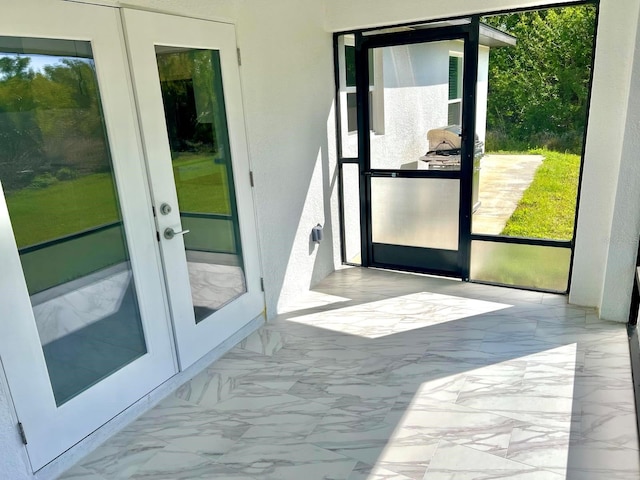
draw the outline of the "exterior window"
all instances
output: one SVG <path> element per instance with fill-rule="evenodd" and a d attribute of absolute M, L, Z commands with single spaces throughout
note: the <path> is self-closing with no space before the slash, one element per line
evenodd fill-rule
<path fill-rule="evenodd" d="M 460 125 L 462 117 L 462 89 L 463 57 L 455 54 L 450 54 L 449 59 L 449 77 L 448 100 L 448 125 Z"/>

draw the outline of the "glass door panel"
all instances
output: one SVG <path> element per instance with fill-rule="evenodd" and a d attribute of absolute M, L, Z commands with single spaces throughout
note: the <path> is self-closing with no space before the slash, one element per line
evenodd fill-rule
<path fill-rule="evenodd" d="M 237 208 L 235 200 L 234 182 L 223 92 L 219 52 L 215 50 L 191 49 L 156 46 L 155 48 L 171 155 L 173 174 L 178 200 L 181 224 L 189 232 L 184 239 L 195 319 L 198 323 L 246 291 Z"/>
<path fill-rule="evenodd" d="M 60 405 L 147 352 L 114 178 L 111 157 L 106 136 L 92 50 L 90 42 L 6 37 L 0 37 L 0 136 L 7 147 L 0 150 L 0 176 L 41 343 L 56 403 Z"/>
<path fill-rule="evenodd" d="M 29 0 L 4 5 L 0 23 L 0 202 L 0 305 L 11 321 L 0 322 L 0 353 L 18 417 L 26 433 L 28 456 L 35 471 L 78 442 L 177 372 L 162 283 L 162 272 L 154 243 L 154 225 L 138 138 L 126 56 L 122 56 L 123 42 L 119 13 L 116 9 L 68 2 L 39 2 Z"/>
<path fill-rule="evenodd" d="M 262 314 L 264 304 L 261 288 L 257 241 L 248 163 L 234 27 L 231 25 L 125 9 L 123 15 L 127 38 L 156 218 L 156 223 L 181 368 L 187 367 Z"/>

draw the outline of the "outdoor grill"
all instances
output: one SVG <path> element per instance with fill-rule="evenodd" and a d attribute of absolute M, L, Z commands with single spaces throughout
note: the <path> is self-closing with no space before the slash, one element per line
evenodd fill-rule
<path fill-rule="evenodd" d="M 420 157 L 420 162 L 426 163 L 426 169 L 433 170 L 459 170 L 461 163 L 461 127 L 458 125 L 451 125 L 432 129 L 427 132 L 427 137 L 429 144 L 429 149 L 426 154 Z M 474 213 L 480 206 L 480 202 L 478 201 L 479 181 L 481 159 L 483 155 L 483 144 L 475 135 L 474 154 L 473 183 L 472 191 L 473 209 Z"/>

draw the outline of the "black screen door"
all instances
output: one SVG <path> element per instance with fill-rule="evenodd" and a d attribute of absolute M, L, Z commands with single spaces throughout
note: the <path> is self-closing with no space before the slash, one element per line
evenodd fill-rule
<path fill-rule="evenodd" d="M 469 24 L 356 37 L 356 70 L 360 176 L 362 225 L 361 229 L 363 265 L 453 276 L 468 279 L 469 264 L 470 220 L 475 203 L 471 193 L 475 170 L 476 177 L 481 147 L 468 132 L 475 132 L 475 89 L 477 74 L 477 21 Z"/>

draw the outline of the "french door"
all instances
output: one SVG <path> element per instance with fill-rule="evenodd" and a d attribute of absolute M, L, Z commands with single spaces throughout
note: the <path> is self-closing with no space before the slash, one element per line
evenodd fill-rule
<path fill-rule="evenodd" d="M 471 25 L 456 25 L 406 32 L 356 37 L 356 72 L 359 144 L 360 187 L 363 197 L 361 204 L 361 229 L 363 265 L 408 270 L 468 278 L 471 215 L 474 204 L 471 196 L 474 171 L 479 169 L 478 149 L 473 134 L 475 130 L 475 90 L 477 74 L 477 41 L 473 41 Z"/>
<path fill-rule="evenodd" d="M 232 25 L 124 9 L 123 15 L 155 212 L 155 218 L 181 367 L 187 367 L 261 313 L 264 305 L 261 289 L 257 241 L 251 192 L 234 27 Z"/>
<path fill-rule="evenodd" d="M 259 315 L 263 309 L 254 218 L 251 198 L 233 26 L 69 2 L 26 1 L 4 5 L 0 23 L 0 238 L 0 355 L 34 472 L 179 371 L 187 367 Z"/>

